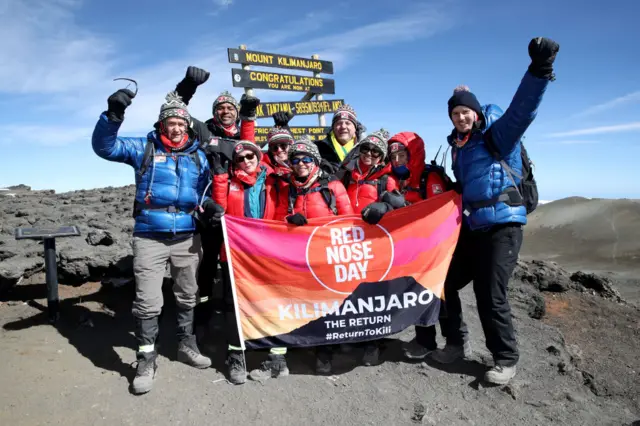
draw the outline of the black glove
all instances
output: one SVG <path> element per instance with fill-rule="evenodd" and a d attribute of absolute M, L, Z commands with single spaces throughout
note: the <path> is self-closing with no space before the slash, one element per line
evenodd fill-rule
<path fill-rule="evenodd" d="M 195 93 L 198 86 L 204 83 L 208 80 L 210 73 L 203 69 L 193 66 L 189 66 L 183 80 L 178 83 L 176 87 L 176 91 L 183 101 L 188 105 L 191 99 Z"/>
<path fill-rule="evenodd" d="M 400 191 L 395 190 L 390 192 L 385 191 L 382 196 L 380 201 L 389 205 L 394 209 L 398 209 L 406 206 L 406 201 L 404 195 L 399 192 Z"/>
<path fill-rule="evenodd" d="M 193 66 L 189 66 L 185 76 L 185 80 L 197 86 L 203 84 L 209 79 L 210 73 L 203 69 Z"/>
<path fill-rule="evenodd" d="M 531 74 L 539 78 L 543 78 L 551 80 L 555 79 L 553 72 L 553 64 L 559 49 L 559 44 L 548 38 L 538 37 L 531 40 L 528 47 L 529 56 L 531 57 L 531 63 L 528 69 Z"/>
<path fill-rule="evenodd" d="M 332 175 L 336 174 L 339 170 L 339 166 L 335 165 L 324 159 L 321 159 L 320 168 L 327 173 L 327 174 Z"/>
<path fill-rule="evenodd" d="M 207 199 L 202 206 L 202 211 L 200 214 L 201 219 L 206 223 L 213 226 L 220 224 L 222 216 L 224 215 L 224 210 L 221 206 L 216 203 L 211 199 Z"/>
<path fill-rule="evenodd" d="M 378 223 L 386 213 L 393 210 L 392 206 L 386 203 L 382 202 L 377 202 L 369 205 L 363 209 L 361 214 L 363 219 L 366 223 L 374 225 Z"/>
<path fill-rule="evenodd" d="M 288 127 L 288 123 L 291 119 L 294 116 L 289 112 L 277 112 L 272 115 L 276 127 L 281 127 L 283 128 Z"/>
<path fill-rule="evenodd" d="M 220 154 L 214 146 L 206 146 L 205 151 L 207 158 L 210 164 L 210 168 L 212 169 L 214 175 L 224 174 L 228 172 L 228 164 L 222 160 L 222 156 Z"/>
<path fill-rule="evenodd" d="M 287 216 L 286 219 L 288 223 L 293 224 L 297 226 L 302 226 L 307 224 L 308 223 L 306 217 L 300 213 L 295 213 L 295 214 Z"/>
<path fill-rule="evenodd" d="M 132 103 L 132 99 L 136 96 L 133 92 L 128 89 L 121 89 L 111 95 L 108 99 L 108 105 L 107 116 L 110 121 L 119 122 L 123 122 L 125 109 Z"/>
<path fill-rule="evenodd" d="M 256 97 L 243 94 L 240 101 L 240 106 L 239 115 L 241 120 L 256 121 L 256 110 L 259 104 L 260 104 L 260 100 Z"/>

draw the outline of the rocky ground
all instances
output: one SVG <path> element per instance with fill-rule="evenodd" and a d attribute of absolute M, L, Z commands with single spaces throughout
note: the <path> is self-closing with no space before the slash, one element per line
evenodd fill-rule
<path fill-rule="evenodd" d="M 302 349 L 289 352 L 291 377 L 233 386 L 224 380 L 223 349 L 214 343 L 205 349 L 214 359 L 214 368 L 199 372 L 175 361 L 173 306 L 169 287 L 161 339 L 159 375 L 152 393 L 137 398 L 129 393 L 128 384 L 133 375 L 134 343 L 130 310 L 134 288 L 126 283 L 130 276 L 130 244 L 132 187 L 60 194 L 17 192 L 15 198 L 0 198 L 0 285 L 4 286 L 0 304 L 0 378 L 0 424 L 23 425 L 64 424 L 241 424 L 288 425 L 343 424 L 548 425 L 640 425 L 640 317 L 638 308 L 622 298 L 614 275 L 569 272 L 549 260 L 520 261 L 509 290 L 521 353 L 518 375 L 508 387 L 488 387 L 480 380 L 490 360 L 475 310 L 475 301 L 470 287 L 462 292 L 475 355 L 470 359 L 447 367 L 428 362 L 408 363 L 401 358 L 401 342 L 412 339 L 413 329 L 385 341 L 384 362 L 372 368 L 359 365 L 359 351 L 337 356 L 335 376 L 321 377 L 313 375 L 314 353 Z M 56 327 L 47 324 L 44 278 L 39 243 L 13 241 L 13 228 L 20 225 L 78 224 L 84 235 L 59 241 L 60 274 L 69 284 L 60 287 L 62 317 Z M 249 368 L 257 367 L 265 353 L 248 353 Z"/>

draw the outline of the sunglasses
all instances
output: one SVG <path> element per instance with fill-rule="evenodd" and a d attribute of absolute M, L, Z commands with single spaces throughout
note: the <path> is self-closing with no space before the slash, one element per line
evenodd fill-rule
<path fill-rule="evenodd" d="M 369 153 L 372 157 L 377 158 L 379 158 L 384 154 L 379 151 L 380 150 L 374 149 L 369 145 L 364 145 L 360 147 L 360 153 L 365 154 Z"/>
<path fill-rule="evenodd" d="M 306 157 L 297 157 L 292 159 L 291 162 L 292 165 L 297 165 L 301 162 L 305 164 L 309 164 L 314 162 L 314 159 L 308 156 L 304 156 Z"/>
<path fill-rule="evenodd" d="M 289 150 L 288 149 L 290 145 L 286 143 L 277 143 L 271 145 L 271 150 L 274 152 L 278 152 L 276 151 L 281 150 L 285 152 Z"/>
<path fill-rule="evenodd" d="M 249 153 L 244 156 L 236 156 L 235 161 L 238 165 L 239 164 L 245 161 L 252 161 L 257 156 L 253 153 Z"/>

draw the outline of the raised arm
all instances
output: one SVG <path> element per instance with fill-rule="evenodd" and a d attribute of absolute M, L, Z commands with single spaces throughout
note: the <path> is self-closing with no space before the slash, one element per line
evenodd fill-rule
<path fill-rule="evenodd" d="M 494 142 L 502 155 L 507 155 L 521 138 L 535 118 L 547 86 L 555 77 L 553 73 L 553 63 L 560 46 L 552 40 L 545 38 L 532 39 L 529 45 L 529 54 L 531 58 L 531 63 L 521 82 L 511 103 L 503 115 L 491 126 L 491 130 Z"/>

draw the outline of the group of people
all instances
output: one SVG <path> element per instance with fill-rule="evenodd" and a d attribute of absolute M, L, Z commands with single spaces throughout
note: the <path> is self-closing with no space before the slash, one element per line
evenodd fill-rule
<path fill-rule="evenodd" d="M 223 287 L 229 381 L 235 384 L 245 383 L 247 376 L 236 319 L 220 221 L 223 215 L 283 221 L 293 226 L 305 226 L 310 218 L 358 214 L 368 223 L 377 224 L 386 213 L 453 189 L 462 194 L 463 225 L 445 282 L 445 301 L 440 317 L 440 327 L 447 344 L 438 350 L 435 326 L 415 326 L 416 337 L 403 348 L 408 359 L 423 359 L 428 356 L 445 365 L 469 355 L 470 349 L 458 291 L 472 281 L 484 334 L 495 364 L 485 374 L 486 381 L 503 385 L 515 376 L 518 352 L 506 288 L 519 254 L 527 211 L 520 193 L 513 194 L 522 173 L 521 138 L 535 117 L 549 81 L 554 80 L 553 63 L 560 46 L 551 39 L 535 37 L 528 46 L 531 62 L 509 107 L 504 113 L 497 105 L 481 105 L 465 85 L 457 87 L 448 102 L 448 115 L 454 128 L 448 138 L 455 184 L 440 166 L 426 163 L 424 141 L 414 132 L 404 131 L 392 136 L 383 129 L 365 135 L 354 108 L 344 104 L 334 114 L 330 131 L 324 140 L 295 139 L 288 127 L 290 114 L 274 113 L 275 126 L 268 132 L 266 153 L 254 141 L 257 97 L 243 95 L 239 102 L 226 91 L 213 101 L 212 118 L 202 123 L 189 114 L 187 105 L 199 86 L 207 81 L 209 72 L 189 66 L 185 78 L 167 96 L 153 130 L 145 137 L 118 137 L 118 131 L 135 94 L 127 89 L 120 89 L 108 98 L 108 109 L 100 117 L 92 137 L 93 150 L 104 159 L 130 164 L 136 172 L 133 243 L 136 296 L 133 306 L 138 365 L 131 389 L 138 395 L 151 390 L 157 369 L 156 343 L 163 300 L 162 283 L 168 263 L 173 283 L 177 313 L 178 360 L 197 368 L 208 368 L 212 361 L 200 352 L 193 326 L 207 323 L 211 314 L 210 302 L 215 274 L 220 268 Z M 272 348 L 265 363 L 248 375 L 254 379 L 286 376 L 289 372 L 286 360 L 287 348 Z M 330 374 L 334 345 L 316 347 L 316 373 Z M 379 348 L 375 340 L 364 344 L 363 364 L 372 365 L 379 363 Z"/>

